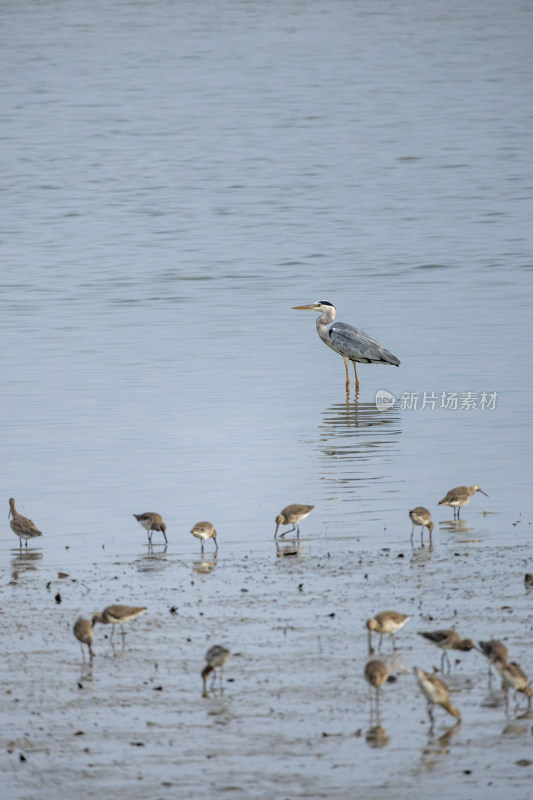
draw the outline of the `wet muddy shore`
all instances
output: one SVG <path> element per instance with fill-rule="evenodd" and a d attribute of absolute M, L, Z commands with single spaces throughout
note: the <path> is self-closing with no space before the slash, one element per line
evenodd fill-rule
<path fill-rule="evenodd" d="M 532 718 L 524 699 L 507 713 L 497 678 L 489 689 L 486 661 L 476 652 L 451 654 L 453 667 L 446 679 L 464 720 L 458 725 L 440 709 L 431 730 L 424 699 L 413 679 L 412 665 L 440 669 L 440 651 L 417 635 L 418 630 L 453 627 L 476 640 L 499 636 L 526 671 L 533 638 L 532 594 L 522 583 L 530 549 L 512 526 L 504 546 L 475 537 L 475 519 L 487 527 L 487 519 L 470 513 L 471 531 L 467 538 L 442 526 L 435 531 L 432 549 L 409 539 L 409 526 L 394 533 L 395 543 L 372 551 L 353 540 L 309 535 L 298 540 L 266 541 L 251 548 L 239 541 L 221 545 L 217 560 L 207 546 L 203 559 L 197 547 L 143 546 L 141 533 L 134 551 L 116 540 L 94 549 L 82 543 L 47 542 L 48 548 L 11 549 L 12 578 L 2 586 L 2 757 L 8 797 L 69 796 L 81 785 L 86 796 L 127 797 L 351 797 L 355 787 L 380 798 L 409 798 L 413 789 L 442 797 L 495 797 L 503 791 L 517 800 L 527 799 L 533 774 L 531 755 Z M 379 720 L 371 717 L 369 690 L 362 673 L 369 654 L 365 619 L 390 606 L 413 617 L 396 637 L 396 651 L 386 639 L 380 654 L 397 681 L 383 688 Z M 71 630 L 74 619 L 115 601 L 147 605 L 147 613 L 128 624 L 124 647 L 118 633 L 111 644 L 107 627 L 95 626 L 94 662 L 84 662 Z M 223 689 L 202 697 L 200 672 L 205 651 L 213 643 L 225 643 L 233 652 L 225 670 Z M 495 514 L 488 523 L 501 529 L 507 526 Z"/>

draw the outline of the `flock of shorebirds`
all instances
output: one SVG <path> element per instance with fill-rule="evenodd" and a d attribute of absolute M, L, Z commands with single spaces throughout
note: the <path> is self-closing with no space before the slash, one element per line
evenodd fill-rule
<path fill-rule="evenodd" d="M 480 641 L 477 646 L 471 639 L 462 639 L 454 629 L 418 632 L 442 650 L 441 672 L 451 668 L 448 650 L 464 651 L 477 650 L 488 659 L 490 677 L 492 665 L 501 676 L 507 708 L 509 689 L 525 694 L 530 707 L 533 690 L 526 675 L 517 663 L 509 660 L 508 649 L 498 640 Z M 93 645 L 94 627 L 97 623 L 112 626 L 110 642 L 113 638 L 115 626 L 119 625 L 124 636 L 124 623 L 137 617 L 146 611 L 146 607 L 111 605 L 93 614 L 92 619 L 78 618 L 72 631 L 82 646 L 87 646 L 90 659 L 94 657 Z M 427 700 L 429 719 L 434 722 L 433 709 L 436 704 L 440 706 L 459 721 L 462 713 L 450 702 L 448 687 L 442 678 L 415 666 L 413 670 L 418 684 Z M 373 631 L 380 635 L 379 647 L 381 648 L 384 633 L 390 635 L 394 643 L 394 635 L 410 620 L 410 616 L 394 611 L 384 611 L 367 620 L 369 654 L 373 654 L 371 635 Z M 222 687 L 223 668 L 230 656 L 230 651 L 222 645 L 213 645 L 205 655 L 206 664 L 201 673 L 203 684 L 203 694 L 207 697 L 207 677 L 213 672 L 212 688 L 216 685 L 217 669 L 219 673 L 219 686 Z M 315 505 L 292 504 L 285 507 L 276 518 L 275 539 L 281 526 L 293 526 L 279 536 L 294 532 L 300 536 L 299 523 L 309 515 Z M 20 547 L 29 540 L 42 535 L 33 522 L 16 511 L 15 502 L 12 497 L 9 501 L 12 531 L 19 537 Z M 395 681 L 395 676 L 389 676 L 386 664 L 379 659 L 371 659 L 366 665 L 364 672 L 366 680 L 375 690 L 375 708 L 379 710 L 379 692 L 385 681 Z M 485 494 L 479 485 L 452 488 L 438 504 L 454 508 L 454 519 L 460 519 L 460 511 L 477 491 Z M 166 526 L 160 514 L 152 512 L 132 515 L 147 532 L 150 547 L 154 531 L 162 534 L 167 544 Z M 422 526 L 422 544 L 424 527 L 428 529 L 430 537 L 434 526 L 428 508 L 420 506 L 408 512 L 412 523 L 412 537 L 415 526 Z M 218 552 L 217 532 L 210 522 L 197 522 L 190 533 L 201 541 L 202 553 L 206 539 L 212 539 Z M 533 576 L 526 574 L 525 580 L 528 585 L 533 583 Z"/>

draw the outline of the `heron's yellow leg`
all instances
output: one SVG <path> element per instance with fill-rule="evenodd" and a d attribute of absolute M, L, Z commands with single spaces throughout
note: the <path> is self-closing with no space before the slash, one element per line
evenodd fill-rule
<path fill-rule="evenodd" d="M 347 394 L 349 391 L 349 387 L 350 383 L 349 378 L 349 372 L 348 368 L 349 360 L 348 358 L 344 358 L 345 367 L 346 371 L 346 390 Z"/>
<path fill-rule="evenodd" d="M 359 389 L 359 383 L 356 366 L 356 362 L 355 361 L 351 362 L 353 363 L 355 375 L 356 385 L 356 391 L 360 390 Z"/>

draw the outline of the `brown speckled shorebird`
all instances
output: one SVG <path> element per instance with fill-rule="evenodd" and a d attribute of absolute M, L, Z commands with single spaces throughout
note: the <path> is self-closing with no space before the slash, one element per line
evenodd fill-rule
<path fill-rule="evenodd" d="M 426 697 L 428 704 L 428 713 L 431 723 L 434 723 L 433 709 L 434 705 L 439 705 L 458 720 L 462 718 L 459 710 L 451 704 L 449 697 L 449 691 L 446 683 L 435 675 L 427 672 L 418 667 L 413 667 L 414 673 L 420 688 Z"/>
<path fill-rule="evenodd" d="M 162 532 L 166 543 L 168 543 L 166 535 L 166 526 L 161 516 L 154 512 L 146 512 L 142 514 L 135 514 L 133 515 L 148 534 L 148 541 L 150 545 L 152 542 L 152 536 L 154 531 L 158 532 Z"/>
<path fill-rule="evenodd" d="M 491 666 L 496 659 L 504 663 L 508 662 L 509 655 L 507 647 L 500 641 L 491 639 L 492 640 L 482 641 L 478 641 L 479 651 L 487 658 L 488 664 L 489 684 L 491 679 Z"/>
<path fill-rule="evenodd" d="M 473 485 L 471 486 L 459 486 L 448 491 L 444 498 L 440 500 L 438 504 L 441 505 L 451 506 L 454 510 L 454 519 L 460 520 L 460 509 L 466 505 L 474 494 L 479 491 L 486 496 L 488 496 L 481 488 L 479 485 Z"/>
<path fill-rule="evenodd" d="M 409 511 L 409 516 L 412 522 L 411 542 L 412 540 L 415 526 L 422 526 L 421 537 L 423 543 L 423 539 L 424 527 L 427 527 L 431 544 L 432 536 L 432 532 L 434 528 L 434 524 L 431 519 L 431 514 L 427 508 L 423 507 L 417 507 Z"/>
<path fill-rule="evenodd" d="M 315 506 L 313 505 L 290 504 L 284 508 L 276 518 L 276 526 L 274 538 L 277 538 L 277 533 L 280 525 L 287 525 L 292 524 L 293 527 L 290 530 L 280 534 L 280 538 L 283 538 L 286 534 L 296 530 L 298 538 L 300 534 L 299 527 L 299 522 L 308 516 Z"/>
<path fill-rule="evenodd" d="M 505 692 L 506 708 L 508 705 L 508 689 L 514 689 L 515 693 L 515 699 L 518 692 L 525 694 L 528 699 L 528 707 L 531 707 L 532 702 L 533 690 L 526 675 L 516 662 L 506 662 L 497 657 L 493 662 L 494 666 L 500 674 L 502 679 L 502 687 Z"/>
<path fill-rule="evenodd" d="M 92 619 L 93 626 L 97 623 L 113 625 L 110 640 L 112 640 L 116 624 L 123 626 L 125 622 L 135 618 L 146 611 L 146 607 L 134 607 L 123 605 L 112 605 L 107 607 L 101 612 L 95 612 Z M 124 637 L 124 630 L 122 626 L 121 632 Z"/>
<path fill-rule="evenodd" d="M 446 661 L 448 665 L 448 672 L 451 668 L 451 663 L 447 651 L 452 649 L 466 652 L 474 649 L 475 645 L 471 639 L 461 639 L 460 635 L 455 630 L 440 630 L 428 632 L 419 632 L 420 635 L 433 643 L 443 651 L 441 658 L 441 670 L 444 671 L 444 665 Z"/>
<path fill-rule="evenodd" d="M 524 581 L 525 585 L 529 588 L 533 587 L 533 574 L 529 573 L 526 573 L 525 576 Z"/>
<path fill-rule="evenodd" d="M 29 539 L 31 539 L 42 536 L 42 532 L 38 530 L 33 521 L 18 513 L 15 507 L 15 499 L 10 497 L 9 502 L 10 511 L 8 516 L 13 517 L 10 521 L 10 526 L 12 530 L 19 538 L 19 544 L 22 549 L 22 539 L 24 539 L 26 548 Z"/>
<path fill-rule="evenodd" d="M 83 658 L 85 661 L 85 652 L 83 648 L 83 644 L 87 645 L 89 652 L 90 660 L 94 658 L 94 653 L 92 649 L 93 635 L 93 627 L 90 621 L 81 617 L 79 617 L 75 623 L 73 629 L 74 634 L 80 643 L 80 645 L 82 652 Z"/>
<path fill-rule="evenodd" d="M 387 680 L 388 674 L 387 668 L 383 661 L 377 659 L 373 659 L 366 663 L 364 674 L 369 685 L 375 689 L 375 703 L 377 708 L 379 704 L 379 691 L 383 683 Z"/>
<path fill-rule="evenodd" d="M 209 674 L 213 672 L 213 679 L 211 688 L 214 688 L 217 667 L 219 671 L 219 684 L 222 689 L 223 672 L 223 668 L 230 656 L 230 650 L 221 645 L 213 645 L 207 652 L 205 656 L 206 664 L 201 674 L 203 682 L 203 695 L 207 696 L 206 682 Z"/>
<path fill-rule="evenodd" d="M 381 649 L 382 644 L 383 634 L 387 633 L 391 636 L 393 647 L 395 650 L 394 634 L 410 620 L 410 616 L 394 611 L 385 611 L 377 614 L 366 621 L 366 626 L 368 630 L 368 640 L 369 652 L 372 653 L 373 649 L 371 643 L 371 633 L 373 630 L 380 634 L 379 649 Z"/>
<path fill-rule="evenodd" d="M 210 522 L 202 521 L 197 523 L 196 523 L 190 532 L 195 537 L 201 540 L 201 551 L 204 552 L 204 541 L 210 538 L 214 540 L 216 551 L 218 553 L 217 533 L 213 525 Z"/>

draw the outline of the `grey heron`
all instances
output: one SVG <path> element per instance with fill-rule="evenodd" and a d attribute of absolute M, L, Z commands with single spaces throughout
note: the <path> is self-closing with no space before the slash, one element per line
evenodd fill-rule
<path fill-rule="evenodd" d="M 359 391 L 359 382 L 355 363 L 386 363 L 399 367 L 400 363 L 397 357 L 383 347 L 365 332 L 346 323 L 336 322 L 330 328 L 326 327 L 335 320 L 336 312 L 335 307 L 327 301 L 319 301 L 312 304 L 294 307 L 293 310 L 313 310 L 321 313 L 316 322 L 318 335 L 326 345 L 341 355 L 344 361 L 346 370 L 346 391 L 349 392 L 349 376 L 348 365 L 350 361 L 354 364 L 356 390 Z"/>

